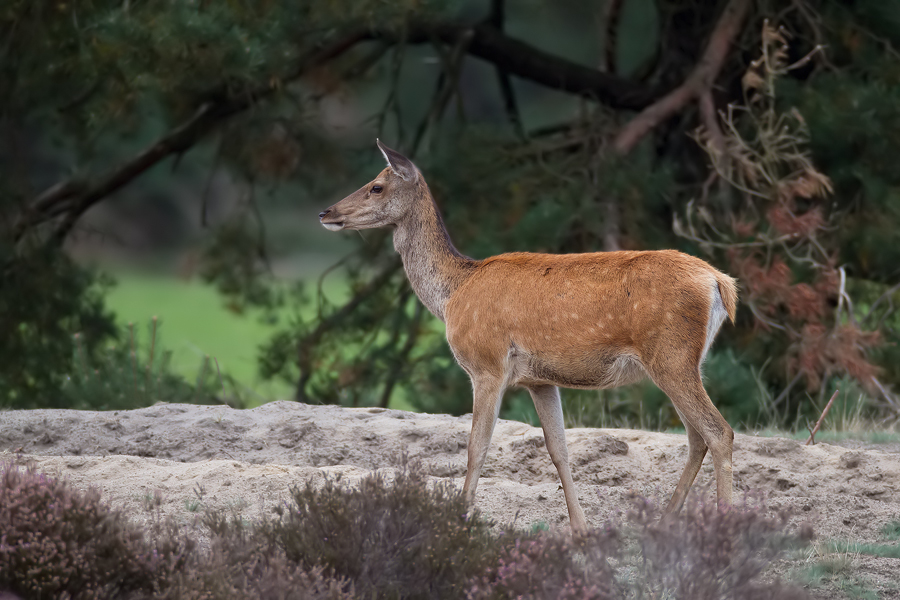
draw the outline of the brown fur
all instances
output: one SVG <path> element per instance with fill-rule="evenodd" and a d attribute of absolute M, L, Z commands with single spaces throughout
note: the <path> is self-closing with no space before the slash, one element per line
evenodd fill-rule
<path fill-rule="evenodd" d="M 462 256 L 452 244 L 425 181 L 409 160 L 378 143 L 390 165 L 372 182 L 320 214 L 321 223 L 332 230 L 395 226 L 394 241 L 415 292 L 431 312 L 446 323 L 447 340 L 458 362 L 473 380 L 473 419 L 465 493 L 472 502 L 504 391 L 514 385 L 529 389 L 543 426 L 548 449 L 561 479 L 574 531 L 584 531 L 587 525 L 574 488 L 568 462 L 558 387 L 605 388 L 628 384 L 648 375 L 671 398 L 687 430 L 690 448 L 688 462 L 667 510 L 679 510 L 709 448 L 714 460 L 719 501 L 730 503 L 732 494 L 732 430 L 708 398 L 700 378 L 700 364 L 724 316 L 734 321 L 737 301 L 736 281 L 697 258 L 675 251 L 618 252 L 562 255 L 509 253 L 479 261 Z"/>

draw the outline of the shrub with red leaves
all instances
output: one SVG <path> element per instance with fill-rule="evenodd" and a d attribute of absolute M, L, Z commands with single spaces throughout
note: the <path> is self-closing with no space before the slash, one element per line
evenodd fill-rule
<path fill-rule="evenodd" d="M 725 247 L 730 273 L 740 280 L 743 304 L 749 307 L 753 319 L 739 319 L 739 327 L 750 329 L 742 337 L 744 351 L 773 360 L 778 385 L 790 387 L 800 379 L 805 379 L 808 391 L 821 387 L 830 377 L 847 375 L 857 380 L 869 393 L 878 394 L 877 369 L 868 356 L 883 342 L 878 333 L 866 330 L 854 313 L 847 289 L 847 272 L 838 265 L 839 238 L 828 198 L 832 191 L 830 179 L 815 168 L 807 150 L 808 134 L 804 120 L 797 110 L 781 113 L 775 103 L 775 80 L 789 70 L 786 32 L 767 24 L 763 25 L 761 57 L 753 62 L 743 81 L 749 105 L 723 115 L 724 153 L 715 147 L 709 134 L 703 130 L 696 137 L 712 157 L 717 174 L 733 185 L 733 190 L 741 196 L 740 210 L 719 217 L 730 222 L 735 238 L 723 241 L 715 225 L 706 234 L 691 230 L 693 239 Z"/>

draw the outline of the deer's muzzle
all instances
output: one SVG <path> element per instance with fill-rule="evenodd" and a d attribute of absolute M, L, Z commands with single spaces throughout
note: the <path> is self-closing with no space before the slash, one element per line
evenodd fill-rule
<path fill-rule="evenodd" d="M 332 206 L 319 214 L 320 223 L 327 229 L 331 231 L 340 231 L 344 226 L 343 217 L 336 214 Z"/>

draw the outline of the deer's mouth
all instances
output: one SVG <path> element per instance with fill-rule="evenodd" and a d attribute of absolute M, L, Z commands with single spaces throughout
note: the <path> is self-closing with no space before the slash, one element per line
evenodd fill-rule
<path fill-rule="evenodd" d="M 327 209 L 319 214 L 320 222 L 325 228 L 331 231 L 339 231 L 344 228 L 344 221 L 340 215 L 335 215 L 335 211 L 333 207 Z"/>
<path fill-rule="evenodd" d="M 339 231 L 343 229 L 344 225 L 343 221 L 337 222 L 327 222 L 320 219 L 320 223 L 327 229 L 330 231 Z"/>

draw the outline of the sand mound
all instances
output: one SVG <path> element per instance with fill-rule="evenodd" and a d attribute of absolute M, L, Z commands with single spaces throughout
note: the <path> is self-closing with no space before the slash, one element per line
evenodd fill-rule
<path fill-rule="evenodd" d="M 56 410 L 8 411 L 0 413 L 0 452 L 82 486 L 99 486 L 112 504 L 135 512 L 144 499 L 158 490 L 163 497 L 163 511 L 181 520 L 191 519 L 202 506 L 236 508 L 252 520 L 284 501 L 291 486 L 338 472 L 351 481 L 375 469 L 395 468 L 405 455 L 422 461 L 431 477 L 463 484 L 470 416 L 456 417 L 367 408 L 359 409 L 275 402 L 250 410 L 235 410 L 228 407 L 161 404 L 140 410 L 111 412 Z M 806 447 L 793 440 L 736 435 L 734 456 L 736 499 L 744 492 L 765 493 L 771 505 L 795 507 L 799 519 L 808 518 L 821 536 L 874 540 L 885 523 L 900 517 L 900 453 L 866 449 L 851 449 L 825 444 Z M 687 455 L 686 436 L 629 430 L 573 429 L 566 433 L 575 479 L 588 521 L 597 525 L 627 505 L 627 494 L 634 492 L 664 501 L 673 490 Z M 494 520 L 528 527 L 538 522 L 566 526 L 567 513 L 556 473 L 545 449 L 542 430 L 517 422 L 499 421 L 478 492 L 478 506 Z M 714 493 L 711 462 L 708 456 L 694 489 L 698 494 Z"/>

